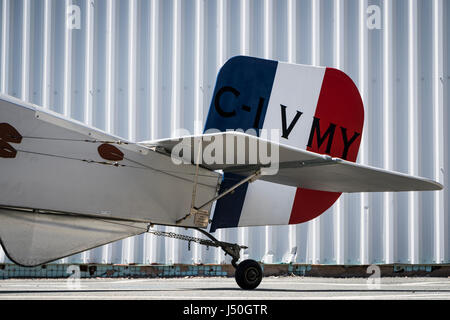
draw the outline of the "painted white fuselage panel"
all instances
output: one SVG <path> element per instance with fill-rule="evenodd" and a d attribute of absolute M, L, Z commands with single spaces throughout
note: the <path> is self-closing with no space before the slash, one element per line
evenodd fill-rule
<path fill-rule="evenodd" d="M 9 143 L 18 151 L 15 158 L 0 158 L 0 205 L 32 208 L 144 221 L 162 224 L 173 224 L 190 211 L 195 165 L 175 165 L 168 156 L 134 145 L 116 145 L 124 154 L 126 158 L 118 163 L 125 165 L 118 167 L 87 162 L 90 160 L 104 162 L 97 150 L 99 143 L 85 142 L 81 140 L 101 139 L 117 141 L 117 138 L 79 123 L 63 119 L 36 107 L 19 103 L 9 98 L 1 98 L 0 103 L 0 123 L 7 123 L 14 127 L 23 137 L 20 144 Z M 197 204 L 206 202 L 215 196 L 219 175 L 200 168 L 200 174 L 196 200 Z M 188 219 L 182 224 L 193 225 L 192 219 Z"/>

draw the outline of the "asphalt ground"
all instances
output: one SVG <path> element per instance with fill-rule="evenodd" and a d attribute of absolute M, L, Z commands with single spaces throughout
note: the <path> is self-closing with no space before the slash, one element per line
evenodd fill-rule
<path fill-rule="evenodd" d="M 219 277 L 154 278 L 150 279 L 114 279 L 110 278 L 80 279 L 11 279 L 0 280 L 0 300 L 150 300 L 285 300 L 450 300 L 450 277 L 419 278 L 415 277 L 384 277 L 376 279 L 370 278 L 326 278 L 289 276 L 287 277 L 265 277 L 257 289 L 248 291 L 240 289 L 233 278 Z"/>

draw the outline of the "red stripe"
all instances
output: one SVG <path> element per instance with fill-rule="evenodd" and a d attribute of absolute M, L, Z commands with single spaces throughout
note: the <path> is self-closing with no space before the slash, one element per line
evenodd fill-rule
<path fill-rule="evenodd" d="M 342 157 L 344 148 L 344 142 L 341 127 L 347 128 L 347 142 L 352 138 L 355 132 L 361 133 L 348 149 L 347 160 L 354 162 L 356 161 L 361 139 L 364 121 L 364 110 L 362 100 L 357 88 L 351 79 L 344 73 L 336 69 L 330 68 L 326 69 L 315 113 L 315 117 L 320 119 L 320 133 L 323 135 L 331 123 L 336 125 L 331 149 L 328 154 L 334 157 Z M 297 189 L 291 213 L 289 224 L 296 224 L 308 221 L 317 217 L 333 205 L 336 200 L 340 197 L 341 193 L 312 190 L 301 188 Z M 307 147 L 307 150 L 322 154 L 326 154 L 327 143 L 326 139 L 319 148 L 316 137 L 314 137 L 311 147 Z"/>

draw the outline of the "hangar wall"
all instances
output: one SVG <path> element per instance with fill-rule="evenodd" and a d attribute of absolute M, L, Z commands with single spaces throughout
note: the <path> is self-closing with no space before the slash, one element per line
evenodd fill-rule
<path fill-rule="evenodd" d="M 364 133 L 358 162 L 428 177 L 448 185 L 449 164 L 450 2 L 445 0 L 347 0 L 109 0 L 2 0 L 0 20 L 0 91 L 55 111 L 107 131 L 136 141 L 169 137 L 180 127 L 195 133 L 201 133 L 219 68 L 229 57 L 240 54 L 304 64 L 336 67 L 346 72 L 358 86 L 364 101 L 366 114 Z M 248 257 L 270 263 L 286 262 L 332 264 L 410 263 L 450 263 L 448 189 L 439 192 L 405 193 L 346 194 L 328 211 L 314 221 L 294 226 L 237 228 L 216 231 L 219 240 L 248 244 Z M 187 243 L 146 234 L 94 249 L 59 261 L 65 263 L 230 263 L 220 250 L 193 245 L 187 251 Z M 9 261 L 0 248 L 0 263 Z"/>

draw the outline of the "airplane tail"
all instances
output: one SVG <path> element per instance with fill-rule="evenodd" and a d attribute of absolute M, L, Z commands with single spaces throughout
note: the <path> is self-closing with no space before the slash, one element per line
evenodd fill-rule
<path fill-rule="evenodd" d="M 278 129 L 278 143 L 354 162 L 356 161 L 363 130 L 364 116 L 363 103 L 357 88 L 351 79 L 342 71 L 331 68 L 292 64 L 243 56 L 237 56 L 228 60 L 219 72 L 205 127 L 205 132 L 213 130 L 226 131 L 232 129 L 258 135 L 266 134 L 265 130 Z M 342 193 L 321 191 L 293 187 L 261 181 L 256 181 L 251 184 L 246 183 L 237 188 L 235 192 L 217 201 L 210 231 L 214 232 L 217 228 L 227 228 L 241 226 L 276 225 L 296 224 L 305 222 L 315 218 L 330 208 Z M 236 183 L 241 177 L 233 173 L 225 173 L 220 192 L 224 191 Z"/>
<path fill-rule="evenodd" d="M 205 134 L 214 128 L 216 133 L 133 143 L 11 97 L 0 96 L 0 157 L 1 161 L 0 190 L 0 244 L 12 261 L 25 266 L 34 266 L 147 231 L 148 223 L 206 228 L 214 200 L 215 206 L 210 231 L 228 227 L 297 224 L 314 219 L 330 207 L 343 192 L 360 192 L 440 190 L 444 187 L 435 181 L 355 163 L 361 139 L 364 119 L 363 104 L 357 89 L 351 79 L 342 72 L 331 68 L 297 65 L 240 56 L 230 59 L 220 70 L 205 127 Z M 216 161 L 207 158 L 201 166 L 193 166 L 191 160 L 197 146 L 198 150 L 210 151 Z M 270 146 L 270 168 L 259 152 Z M 217 196 L 220 175 L 214 170 L 224 170 L 224 176 Z M 228 141 L 237 141 L 236 149 L 228 147 Z M 223 132 L 229 129 L 241 129 L 244 133 Z M 180 157 L 190 161 L 178 163 Z"/>

